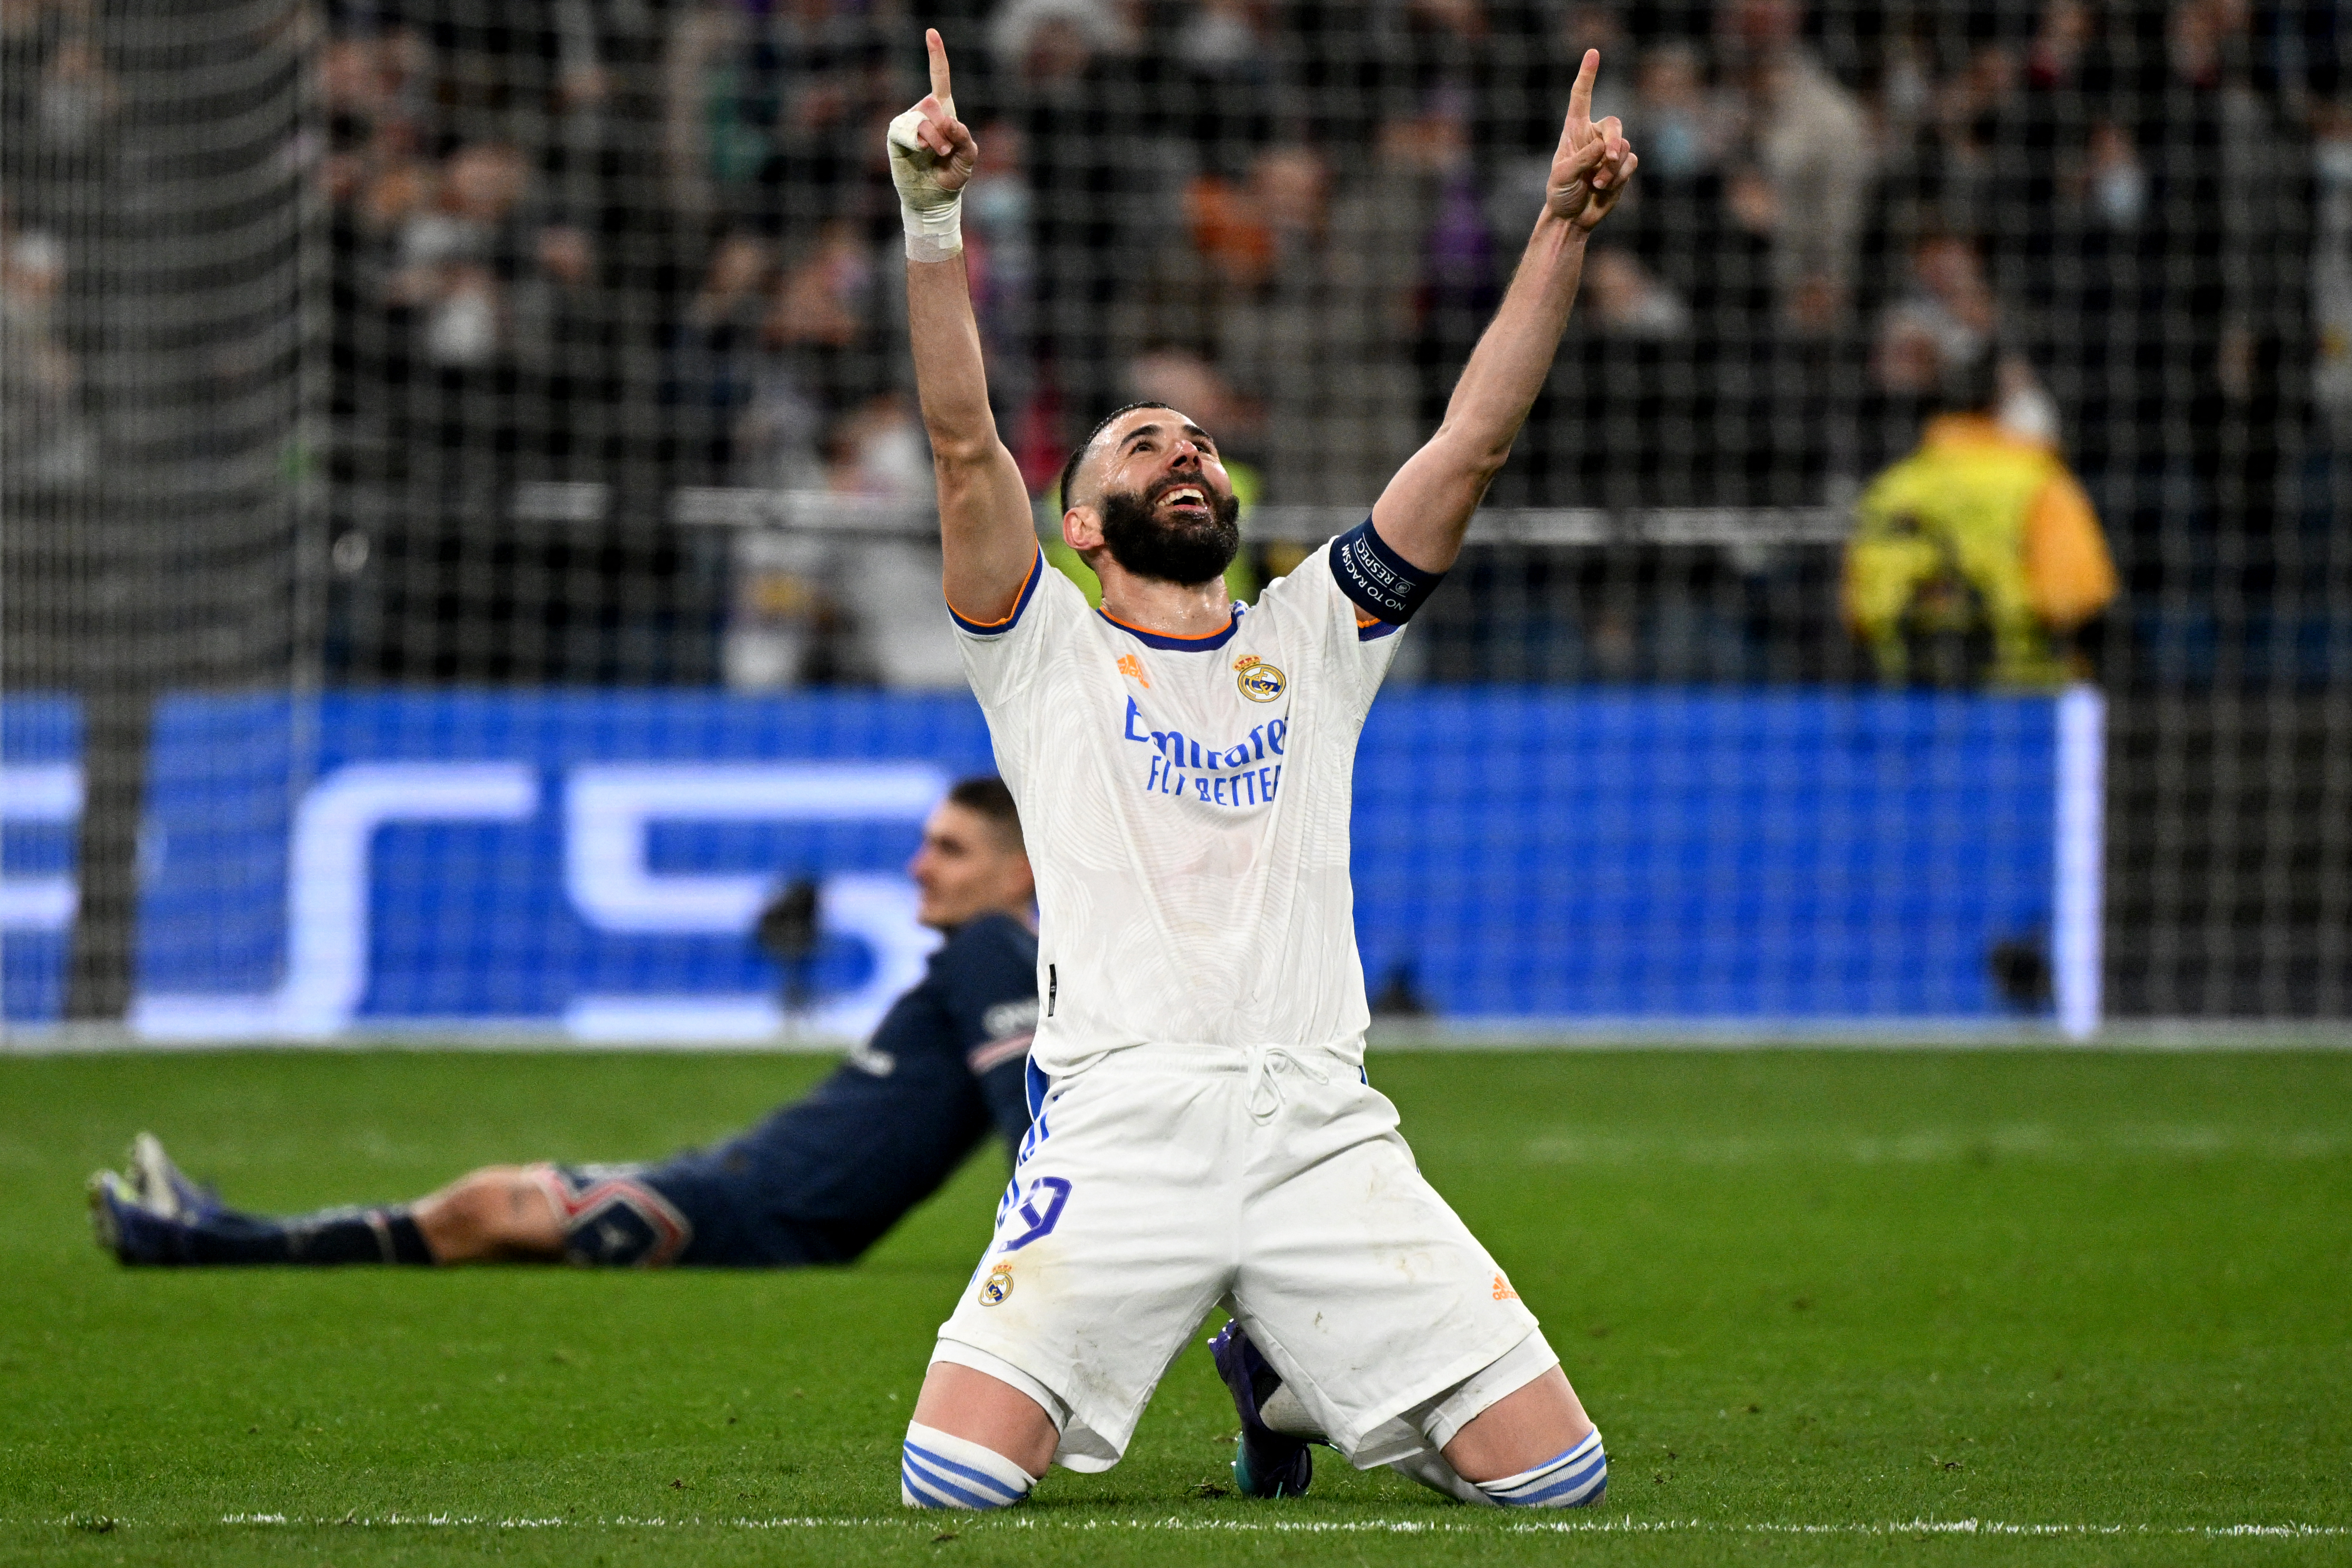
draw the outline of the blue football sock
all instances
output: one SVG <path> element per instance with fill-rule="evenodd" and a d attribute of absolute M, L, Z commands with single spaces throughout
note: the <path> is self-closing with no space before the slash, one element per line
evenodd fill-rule
<path fill-rule="evenodd" d="M 431 1264 L 435 1260 L 409 1209 L 405 1205 L 365 1208 L 349 1207 L 284 1218 L 254 1215 L 228 1210 L 175 1223 L 182 1233 L 184 1260 L 194 1265 L 255 1265 Z"/>
<path fill-rule="evenodd" d="M 1597 1428 L 1578 1444 L 1546 1462 L 1513 1476 L 1475 1483 L 1478 1490 L 1497 1504 L 1507 1507 L 1582 1507 L 1600 1502 L 1607 1484 L 1606 1458 Z"/>
<path fill-rule="evenodd" d="M 1035 1480 L 1016 1464 L 983 1446 L 921 1425 L 909 1423 L 902 1456 L 902 1502 L 910 1507 L 931 1509 L 993 1510 L 1024 1500 Z"/>

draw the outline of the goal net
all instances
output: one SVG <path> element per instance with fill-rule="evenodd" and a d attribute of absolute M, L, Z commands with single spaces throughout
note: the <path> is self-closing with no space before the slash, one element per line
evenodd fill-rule
<path fill-rule="evenodd" d="M 2221 1 L 1569 5 L 1533 0 L 25 0 L 0 22 L 0 1011 L 11 1034 L 284 1038 L 453 1028 L 623 1040 L 837 1038 L 865 1026 L 926 951 L 899 867 L 944 785 L 992 763 L 946 618 L 880 125 L 921 92 L 921 26 L 943 29 L 983 166 L 965 205 L 967 258 L 1001 431 L 1039 499 L 1041 538 L 1075 577 L 1048 491 L 1070 445 L 1116 404 L 1165 398 L 1218 432 L 1246 507 L 1233 588 L 1244 600 L 1356 521 L 1437 420 L 1539 209 L 1569 83 L 1587 47 L 1643 167 L 1590 248 L 1575 321 L 1458 566 L 1414 627 L 1365 735 L 1357 813 L 1359 937 L 1376 1011 L 1403 1027 L 1494 1032 L 2058 1034 L 2167 1021 L 2340 1027 L 2352 1007 L 2352 552 L 2343 523 L 2352 426 L 2352 110 L 2336 8 Z M 761 911 L 798 886 L 820 911 L 799 942 L 760 944 Z"/>

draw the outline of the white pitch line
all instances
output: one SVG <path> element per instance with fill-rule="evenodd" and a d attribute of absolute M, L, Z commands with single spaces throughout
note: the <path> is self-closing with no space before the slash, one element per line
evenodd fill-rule
<path fill-rule="evenodd" d="M 1474 1533 L 1638 1534 L 1675 1532 L 1893 1537 L 1944 1534 L 2036 1537 L 2184 1537 L 2211 1539 L 2314 1539 L 2352 1536 L 2352 1527 L 2305 1524 L 2156 1525 L 2147 1524 L 2024 1523 L 1975 1519 L 1829 1523 L 1717 1521 L 1702 1520 L 1560 1519 L 1486 1525 L 1418 1520 L 1312 1521 L 1236 1521 L 1171 1516 L 1160 1519 L 1041 1519 L 1035 1516 L 987 1517 L 958 1513 L 921 1513 L 898 1517 L 653 1518 L 617 1516 L 583 1519 L 478 1516 L 437 1513 L 335 1518 L 246 1512 L 221 1516 L 222 1525 L 299 1527 L 541 1529 L 936 1530 L 944 1523 L 978 1524 L 987 1529 L 1282 1533 Z"/>

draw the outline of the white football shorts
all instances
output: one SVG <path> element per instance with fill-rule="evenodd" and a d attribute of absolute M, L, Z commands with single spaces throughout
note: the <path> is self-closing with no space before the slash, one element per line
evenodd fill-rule
<path fill-rule="evenodd" d="M 1512 1375 L 1481 1395 L 1482 1406 L 1556 1362 L 1503 1271 L 1417 1170 L 1391 1101 L 1370 1087 L 1348 1056 L 1320 1047 L 1129 1047 L 1051 1082 L 1006 1193 L 992 1241 L 941 1334 L 934 1357 L 990 1373 L 1038 1397 L 1063 1431 L 1055 1460 L 1075 1470 L 1101 1470 L 1117 1463 L 1153 1389 L 1208 1314 L 1223 1300 L 1341 1453 L 1364 1468 L 1432 1448 L 1430 1410 L 1516 1349 Z"/>

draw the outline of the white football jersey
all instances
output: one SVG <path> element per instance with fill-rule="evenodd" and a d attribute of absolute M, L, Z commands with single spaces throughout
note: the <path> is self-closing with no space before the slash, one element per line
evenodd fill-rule
<path fill-rule="evenodd" d="M 1352 921 L 1349 836 L 1353 763 L 1361 723 L 1397 650 L 1398 626 L 1363 616 L 1336 581 L 1328 546 L 1278 580 L 1217 634 L 1189 639 L 1127 626 L 1088 605 L 1079 588 L 1039 557 L 1011 616 L 991 626 L 956 617 L 966 671 L 989 722 L 998 769 L 1016 800 L 1040 897 L 1039 1024 L 1031 1054 L 1042 1070 L 1056 1074 L 1124 1047 L 1323 1046 L 1358 1060 L 1369 1016 Z"/>

